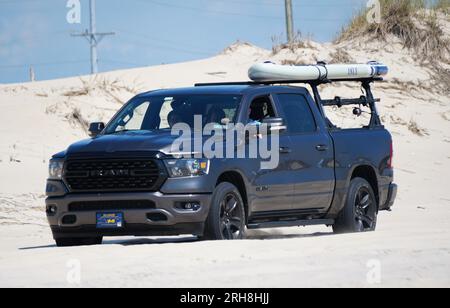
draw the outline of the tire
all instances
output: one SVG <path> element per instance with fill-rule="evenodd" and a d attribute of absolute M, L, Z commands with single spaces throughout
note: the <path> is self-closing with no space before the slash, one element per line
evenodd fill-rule
<path fill-rule="evenodd" d="M 246 218 L 245 214 L 244 203 L 239 191 L 232 183 L 225 182 L 218 185 L 215 190 L 213 196 L 208 217 L 205 224 L 204 236 L 199 239 L 206 240 L 239 240 L 245 238 L 246 228 Z"/>
<path fill-rule="evenodd" d="M 355 178 L 351 181 L 346 202 L 344 207 L 333 225 L 333 229 L 334 233 L 339 234 L 348 233 L 367 232 L 376 231 L 378 208 L 377 203 L 373 189 L 369 183 L 364 178 Z"/>
<path fill-rule="evenodd" d="M 84 246 L 101 245 L 104 238 L 100 237 L 95 237 L 97 238 L 67 238 L 55 239 L 57 247 L 65 247 Z"/>

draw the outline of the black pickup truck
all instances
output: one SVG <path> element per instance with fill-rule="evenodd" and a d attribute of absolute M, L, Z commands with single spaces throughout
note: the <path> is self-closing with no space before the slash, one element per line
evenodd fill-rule
<path fill-rule="evenodd" d="M 320 97 L 319 84 L 339 81 L 303 82 L 311 87 L 311 93 L 304 87 L 250 82 L 218 84 L 199 84 L 191 88 L 153 91 L 136 96 L 117 113 L 109 124 L 93 123 L 90 128 L 91 138 L 71 145 L 66 151 L 54 155 L 50 162 L 50 174 L 47 184 L 46 212 L 57 246 L 100 244 L 104 236 L 143 236 L 192 234 L 208 240 L 243 239 L 248 229 L 317 225 L 332 226 L 335 233 L 374 231 L 379 211 L 392 209 L 398 188 L 393 182 L 392 157 L 393 153 L 392 138 L 380 121 L 371 87 L 378 79 L 360 79 L 365 95 L 355 99 L 334 98 L 326 101 Z M 172 146 L 176 138 L 171 129 L 175 123 L 182 122 L 192 127 L 196 115 L 202 115 L 208 121 L 225 128 L 231 123 L 265 123 L 279 134 L 279 164 L 273 169 L 262 169 L 259 158 L 186 158 L 172 152 Z M 354 114 L 360 115 L 362 106 L 370 108 L 371 120 L 367 126 L 355 129 L 339 129 L 326 116 L 323 106 L 355 105 Z"/>

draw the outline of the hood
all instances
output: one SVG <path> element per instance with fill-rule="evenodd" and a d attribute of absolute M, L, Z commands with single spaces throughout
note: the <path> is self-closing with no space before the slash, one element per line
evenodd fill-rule
<path fill-rule="evenodd" d="M 95 138 L 85 140 L 72 144 L 68 149 L 66 154 L 70 156 L 71 155 L 83 153 L 104 153 L 127 152 L 138 152 L 145 151 L 169 153 L 173 143 L 179 136 L 172 136 L 169 130 L 168 132 L 127 132 L 110 135 L 101 135 Z"/>

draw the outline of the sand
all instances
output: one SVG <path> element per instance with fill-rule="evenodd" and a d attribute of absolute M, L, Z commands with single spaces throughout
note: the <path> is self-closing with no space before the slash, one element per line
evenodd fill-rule
<path fill-rule="evenodd" d="M 350 42 L 337 45 L 308 42 L 307 46 L 296 51 L 282 50 L 276 54 L 246 43 L 236 43 L 215 57 L 198 61 L 106 73 L 93 77 L 85 77 L 12 85 L 0 85 L 0 260 L 0 286 L 67 287 L 354 287 L 450 287 L 450 190 L 447 178 L 450 174 L 450 101 L 448 93 L 437 89 L 439 84 L 432 79 L 433 73 L 426 65 L 415 59 L 414 54 L 393 40 L 390 44 Z M 92 121 L 106 121 L 128 100 L 139 92 L 160 88 L 190 86 L 197 82 L 214 82 L 247 80 L 247 69 L 253 63 L 268 60 L 280 62 L 285 60 L 309 63 L 321 60 L 331 61 L 333 52 L 345 49 L 354 61 L 378 60 L 390 66 L 392 71 L 386 82 L 375 86 L 375 95 L 383 100 L 379 107 L 385 125 L 394 136 L 396 180 L 400 187 L 398 199 L 393 212 L 380 213 L 378 229 L 375 233 L 335 236 L 327 227 L 293 228 L 252 232 L 248 240 L 236 242 L 199 242 L 193 237 L 157 238 L 105 238 L 105 245 L 92 247 L 56 248 L 47 225 L 44 210 L 44 192 L 48 160 L 51 155 L 66 148 L 71 143 L 87 137 L 86 124 Z M 361 95 L 359 87 L 345 84 L 323 87 L 323 97 Z M 346 127 L 364 119 L 354 119 L 348 109 L 333 112 L 332 118 L 338 125 Z M 80 265 L 80 279 L 73 279 L 73 265 Z"/>

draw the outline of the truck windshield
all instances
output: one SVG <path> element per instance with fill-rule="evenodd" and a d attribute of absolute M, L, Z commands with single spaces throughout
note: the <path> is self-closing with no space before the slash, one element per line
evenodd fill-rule
<path fill-rule="evenodd" d="M 106 134 L 111 134 L 129 131 L 141 131 L 170 130 L 175 124 L 184 123 L 194 129 L 194 116 L 201 116 L 203 127 L 210 123 L 218 125 L 223 125 L 227 123 L 234 123 L 241 100 L 243 96 L 229 95 L 192 95 L 188 96 L 160 96 L 141 98 L 136 98 L 129 102 L 113 119 L 106 129 Z"/>

